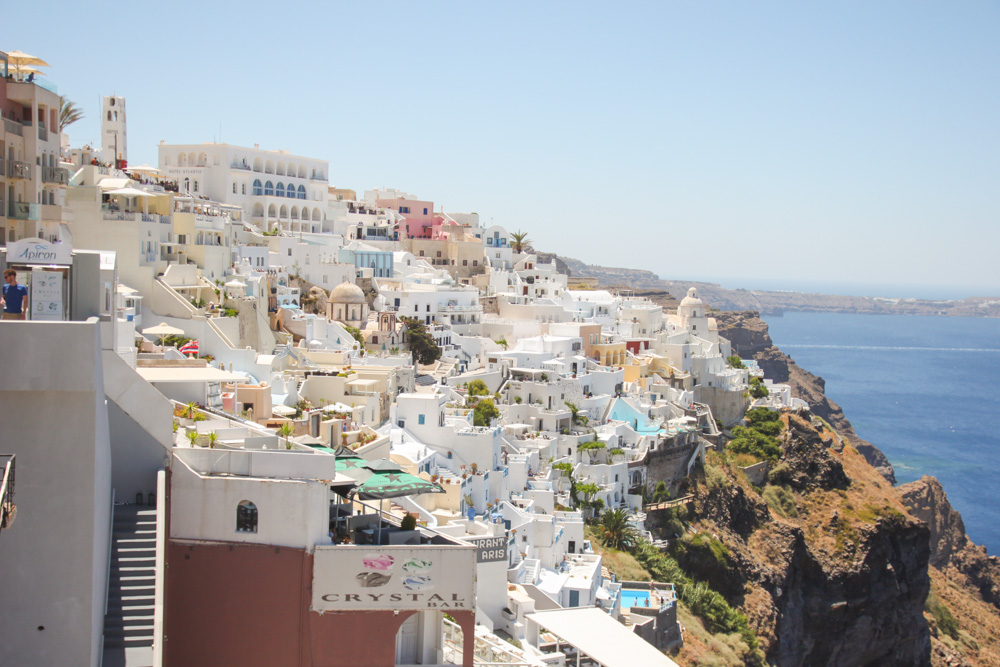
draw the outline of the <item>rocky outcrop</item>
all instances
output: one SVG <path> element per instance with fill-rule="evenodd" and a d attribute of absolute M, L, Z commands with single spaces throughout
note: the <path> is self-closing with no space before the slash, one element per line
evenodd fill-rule
<path fill-rule="evenodd" d="M 920 480 L 902 485 L 897 490 L 911 514 L 925 522 L 929 528 L 929 544 L 931 551 L 931 565 L 945 572 L 950 571 L 962 577 L 979 592 L 982 599 L 1000 609 L 1000 563 L 995 556 L 989 556 L 984 547 L 975 544 L 968 539 L 960 513 L 953 509 L 936 477 L 924 476 Z"/>
<path fill-rule="evenodd" d="M 724 544 L 728 568 L 704 572 L 710 583 L 747 614 L 770 664 L 782 666 L 817 665 L 931 665 L 930 633 L 922 609 L 929 589 L 928 562 L 930 555 L 929 528 L 904 512 L 894 491 L 851 446 L 837 450 L 828 430 L 791 415 L 781 439 L 783 455 L 777 465 L 785 471 L 781 487 L 774 487 L 798 509 L 780 514 L 769 508 L 768 494 L 749 485 L 736 470 L 711 456 L 703 475 L 696 476 L 691 486 L 694 497 L 690 514 L 698 534 L 713 536 Z"/>
<path fill-rule="evenodd" d="M 766 322 L 759 317 L 759 312 L 715 313 L 720 334 L 732 343 L 734 352 L 743 358 L 754 358 L 768 379 L 791 385 L 793 395 L 806 401 L 813 413 L 827 421 L 835 430 L 848 438 L 869 463 L 892 484 L 896 482 L 894 472 L 889 461 L 877 447 L 858 437 L 840 406 L 825 396 L 825 380 L 799 367 L 794 361 L 775 346 L 770 338 Z"/>

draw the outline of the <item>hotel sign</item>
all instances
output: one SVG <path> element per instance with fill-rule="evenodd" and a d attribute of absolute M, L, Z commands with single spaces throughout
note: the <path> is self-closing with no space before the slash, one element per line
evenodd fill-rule
<path fill-rule="evenodd" d="M 358 546 L 341 545 L 337 546 L 317 546 L 314 555 L 312 600 L 311 610 L 318 612 L 356 610 L 427 610 L 474 610 L 476 549 L 470 546 Z"/>
<path fill-rule="evenodd" d="M 71 265 L 73 248 L 70 242 L 51 243 L 39 238 L 28 238 L 7 244 L 7 264 L 65 265 Z"/>

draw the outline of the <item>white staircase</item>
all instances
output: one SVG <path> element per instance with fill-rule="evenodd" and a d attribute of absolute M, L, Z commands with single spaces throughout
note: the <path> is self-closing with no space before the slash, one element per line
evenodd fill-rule
<path fill-rule="evenodd" d="M 114 508 L 114 517 L 111 558 L 109 573 L 108 599 L 104 630 L 104 657 L 101 667 L 151 667 L 153 663 L 154 611 L 155 596 L 154 591 L 156 544 L 156 509 L 141 506 L 119 505 Z"/>

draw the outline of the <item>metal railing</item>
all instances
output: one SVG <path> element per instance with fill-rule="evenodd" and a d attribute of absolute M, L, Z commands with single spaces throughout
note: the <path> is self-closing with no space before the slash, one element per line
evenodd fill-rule
<path fill-rule="evenodd" d="M 9 119 L 3 118 L 5 131 L 19 136 L 23 136 L 23 126 L 16 121 Z"/>
<path fill-rule="evenodd" d="M 8 217 L 21 220 L 39 220 L 39 205 L 34 203 L 18 202 L 9 202 L 8 209 Z"/>
<path fill-rule="evenodd" d="M 7 176 L 10 178 L 16 178 L 20 179 L 31 180 L 32 176 L 31 164 L 26 162 L 9 160 L 7 162 Z"/>
<path fill-rule="evenodd" d="M 0 530 L 8 528 L 12 523 L 16 514 L 16 507 L 13 502 L 15 486 L 15 455 L 11 454 L 9 455 L 0 455 L 0 462 L 3 466 L 3 473 L 2 482 L 0 482 Z"/>
<path fill-rule="evenodd" d="M 68 185 L 69 177 L 68 171 L 65 169 L 60 167 L 42 166 L 42 181 L 48 183 L 56 183 L 62 185 Z"/>

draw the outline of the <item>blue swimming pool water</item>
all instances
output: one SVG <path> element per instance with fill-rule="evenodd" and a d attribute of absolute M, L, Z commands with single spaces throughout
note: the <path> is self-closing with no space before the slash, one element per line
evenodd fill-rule
<path fill-rule="evenodd" d="M 624 610 L 633 607 L 647 607 L 649 600 L 649 591 L 645 590 L 640 590 L 622 589 L 620 593 L 621 595 L 621 608 Z"/>

